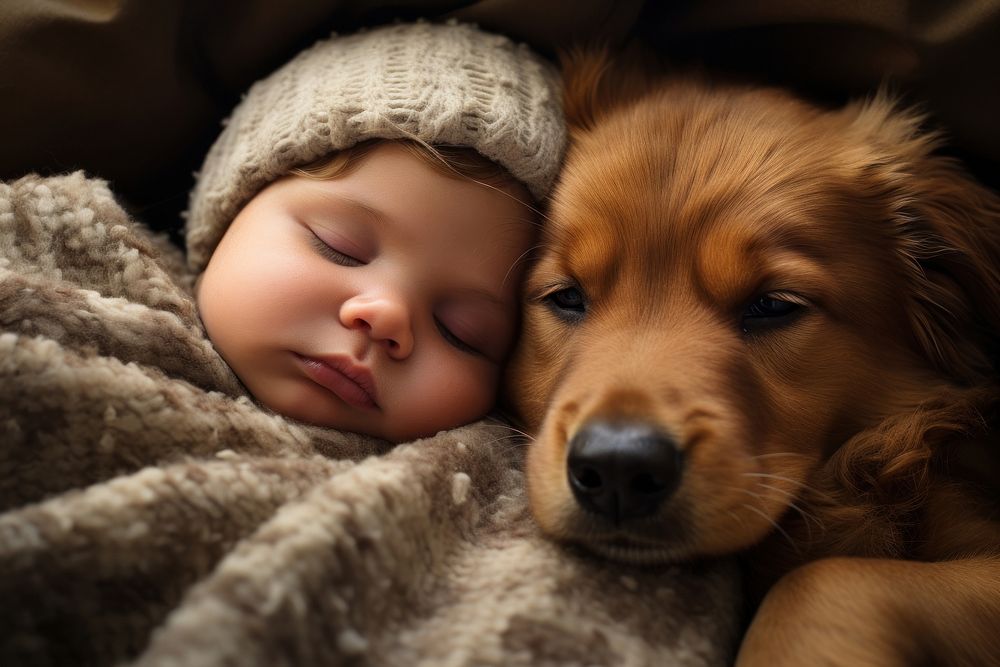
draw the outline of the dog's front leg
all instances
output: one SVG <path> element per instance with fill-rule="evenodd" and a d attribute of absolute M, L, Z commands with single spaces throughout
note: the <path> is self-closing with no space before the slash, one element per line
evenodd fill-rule
<path fill-rule="evenodd" d="M 736 662 L 737 667 L 823 665 L 858 665 L 901 666 L 923 664 L 972 665 L 1000 664 L 1000 558 L 967 559 L 932 563 L 883 559 L 833 558 L 816 561 L 793 571 L 778 582 L 764 599 L 744 639 Z"/>

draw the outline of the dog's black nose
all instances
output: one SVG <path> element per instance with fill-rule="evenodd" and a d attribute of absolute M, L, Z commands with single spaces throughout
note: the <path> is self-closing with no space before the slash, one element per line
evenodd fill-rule
<path fill-rule="evenodd" d="M 652 514 L 677 486 L 681 472 L 681 454 L 672 438 L 652 426 L 640 423 L 592 421 L 578 431 L 570 441 L 568 455 L 568 473 L 569 483 L 579 504 L 588 511 L 599 514 L 617 523 L 623 520 Z"/>

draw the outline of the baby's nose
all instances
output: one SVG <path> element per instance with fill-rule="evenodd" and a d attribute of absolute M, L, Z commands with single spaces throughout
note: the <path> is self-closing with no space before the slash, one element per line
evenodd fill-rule
<path fill-rule="evenodd" d="M 398 299 L 380 296 L 376 298 L 355 297 L 346 301 L 340 309 L 340 320 L 345 327 L 365 332 L 372 340 L 383 347 L 393 359 L 404 359 L 412 353 L 414 345 L 412 326 L 409 310 L 404 302 Z"/>

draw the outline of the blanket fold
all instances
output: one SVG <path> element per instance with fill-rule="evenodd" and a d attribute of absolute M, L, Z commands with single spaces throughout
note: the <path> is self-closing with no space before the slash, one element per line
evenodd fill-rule
<path fill-rule="evenodd" d="M 625 568 L 555 544 L 540 536 L 528 513 L 521 470 L 524 443 L 510 427 L 487 420 L 393 448 L 381 440 L 294 422 L 264 409 L 252 400 L 204 335 L 192 296 L 193 281 L 177 248 L 138 225 L 117 205 L 106 183 L 77 173 L 58 177 L 29 176 L 0 186 L 0 585 L 0 665 L 282 665 L 723 665 L 730 660 L 738 629 L 738 586 L 733 562 L 715 561 L 655 568 Z"/>

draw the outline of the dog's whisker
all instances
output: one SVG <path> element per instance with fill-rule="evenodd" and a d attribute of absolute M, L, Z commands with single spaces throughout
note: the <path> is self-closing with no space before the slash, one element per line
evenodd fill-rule
<path fill-rule="evenodd" d="M 529 443 L 517 440 L 512 436 L 504 438 L 497 438 L 492 440 L 487 443 L 488 446 L 495 446 L 504 454 L 521 449 L 523 449 L 527 447 Z"/>
<path fill-rule="evenodd" d="M 503 447 L 504 447 L 502 451 L 506 454 L 506 453 L 520 449 L 522 449 L 527 445 L 523 443 L 519 444 L 506 443 Z"/>
<path fill-rule="evenodd" d="M 524 440 L 524 435 L 520 433 L 510 433 L 506 435 L 500 435 L 493 439 L 493 442 L 498 442 L 502 440 Z M 524 444 L 527 445 L 526 441 Z"/>
<path fill-rule="evenodd" d="M 791 537 L 776 521 L 763 511 L 749 504 L 744 503 L 742 506 L 747 509 L 757 514 L 763 518 L 778 532 L 786 539 L 792 548 L 797 554 L 801 553 L 797 544 Z"/>
<path fill-rule="evenodd" d="M 514 433 L 495 437 L 490 442 L 490 444 L 503 443 L 514 445 L 521 447 L 527 447 L 530 443 L 524 440 L 523 436 L 521 434 Z"/>
<path fill-rule="evenodd" d="M 804 483 L 800 485 L 801 491 L 798 497 L 803 498 L 807 494 L 816 499 L 834 503 L 839 502 L 832 493 L 809 484 Z"/>
<path fill-rule="evenodd" d="M 741 474 L 748 477 L 756 477 L 787 482 L 795 485 L 796 487 L 809 492 L 819 498 L 826 500 L 832 500 L 832 495 L 805 483 L 804 481 L 795 480 L 789 477 L 768 473 L 751 473 L 745 472 Z"/>
<path fill-rule="evenodd" d="M 522 446 L 526 447 L 530 444 L 528 442 L 524 442 L 522 436 L 519 434 L 509 434 L 511 435 L 501 436 L 497 437 L 491 440 L 491 444 L 501 442 L 515 442 L 518 446 Z"/>
<path fill-rule="evenodd" d="M 490 424 L 500 426 L 512 430 L 517 430 L 517 428 L 508 418 L 501 414 L 488 414 L 482 419 Z"/>
<path fill-rule="evenodd" d="M 499 426 L 507 430 L 507 434 L 498 436 L 491 440 L 488 444 L 493 445 L 495 444 L 504 446 L 504 453 L 515 450 L 528 447 L 535 439 L 529 434 L 500 419 L 493 417 L 488 417 L 484 421 L 493 425 Z"/>
<path fill-rule="evenodd" d="M 790 499 L 794 499 L 798 497 L 797 495 L 779 487 L 767 484 L 763 482 L 758 481 L 754 483 L 758 486 L 769 489 L 782 494 L 786 497 Z"/>
<path fill-rule="evenodd" d="M 797 487 L 804 485 L 802 481 L 785 476 L 778 475 L 771 473 L 744 472 L 742 475 L 748 477 L 758 477 L 778 480 L 787 482 Z"/>
<path fill-rule="evenodd" d="M 757 486 L 769 489 L 782 494 L 788 498 L 786 504 L 798 512 L 808 524 L 808 518 L 816 522 L 818 527 L 823 528 L 823 523 L 815 514 L 808 512 L 803 509 L 792 500 L 797 499 L 796 495 L 778 487 L 761 482 L 757 482 Z"/>
<path fill-rule="evenodd" d="M 488 418 L 484 421 L 488 423 L 506 428 L 513 434 L 527 439 L 532 442 L 537 439 L 529 433 L 501 420 L 494 418 Z"/>
<path fill-rule="evenodd" d="M 750 472 L 745 472 L 741 475 L 748 477 L 770 479 L 786 482 L 793 485 L 797 488 L 807 488 L 806 481 L 772 473 Z"/>
<path fill-rule="evenodd" d="M 802 515 L 809 537 L 809 541 L 812 542 L 812 533 L 808 514 L 792 502 L 786 502 L 785 505 L 790 508 L 797 511 Z M 755 498 L 763 505 L 765 500 L 763 496 L 746 489 L 741 488 L 740 491 Z"/>
<path fill-rule="evenodd" d="M 793 452 L 776 452 L 774 453 L 770 453 L 754 455 L 750 457 L 753 461 L 754 460 L 776 457 L 795 457 L 807 459 L 812 458 L 804 454 Z"/>
<path fill-rule="evenodd" d="M 785 500 L 784 505 L 788 508 L 798 513 L 801 517 L 807 532 L 807 538 L 810 543 L 813 541 L 812 524 L 814 521 L 820 530 L 823 530 L 823 525 L 820 519 L 811 513 L 807 511 L 791 500 Z M 769 485 L 759 483 L 758 486 L 771 489 L 784 494 L 790 498 L 795 498 L 783 490 Z M 763 502 L 764 498 L 760 494 L 754 493 L 745 489 L 741 489 L 746 493 L 759 499 Z"/>

